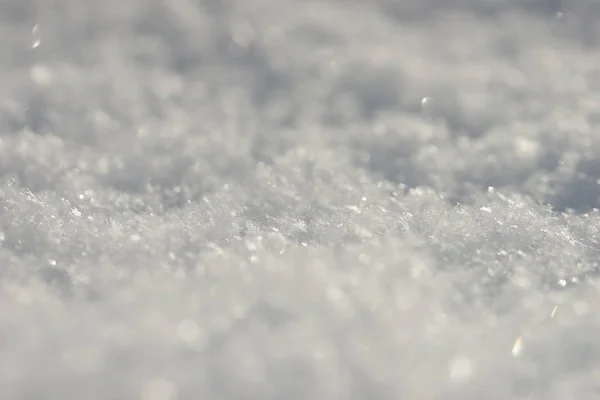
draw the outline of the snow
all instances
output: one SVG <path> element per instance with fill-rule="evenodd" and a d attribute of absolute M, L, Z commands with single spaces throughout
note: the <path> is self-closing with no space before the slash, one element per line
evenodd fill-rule
<path fill-rule="evenodd" d="M 600 143 L 595 130 L 600 119 L 599 8 L 593 1 L 439 0 L 247 0 L 25 1 L 1 0 L 0 119 L 0 398 L 8 400 L 49 399 L 136 399 L 147 400 L 226 399 L 545 399 L 596 399 L 600 390 L 600 318 L 592 309 L 599 301 Z"/>

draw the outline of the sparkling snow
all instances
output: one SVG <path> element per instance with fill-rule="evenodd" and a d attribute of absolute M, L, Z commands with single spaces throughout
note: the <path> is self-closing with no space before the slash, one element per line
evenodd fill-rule
<path fill-rule="evenodd" d="M 419 0 L 108 0 L 0 1 L 0 311 L 0 399 L 281 400 L 597 399 L 600 394 L 600 276 L 600 23 L 600 6 L 592 0 Z"/>

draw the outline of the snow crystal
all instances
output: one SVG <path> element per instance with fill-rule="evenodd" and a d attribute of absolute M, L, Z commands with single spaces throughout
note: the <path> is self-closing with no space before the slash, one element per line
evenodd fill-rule
<path fill-rule="evenodd" d="M 297 0 L 177 0 L 20 2 L 1 0 L 0 131 L 0 399 L 293 399 L 597 399 L 600 317 L 592 308 L 599 302 L 600 210 L 599 69 L 600 10 L 592 1 L 444 0 L 301 1 Z"/>

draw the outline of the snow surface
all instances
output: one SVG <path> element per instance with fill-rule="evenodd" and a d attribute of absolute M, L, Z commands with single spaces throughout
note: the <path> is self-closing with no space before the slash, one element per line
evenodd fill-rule
<path fill-rule="evenodd" d="M 427 400 L 466 399 L 597 399 L 600 395 L 600 316 L 593 309 L 599 303 L 600 205 L 600 46 L 600 3 L 592 0 L 539 1 L 495 0 L 37 0 L 0 0 L 0 308 L 0 399 L 282 400 L 391 399 Z"/>

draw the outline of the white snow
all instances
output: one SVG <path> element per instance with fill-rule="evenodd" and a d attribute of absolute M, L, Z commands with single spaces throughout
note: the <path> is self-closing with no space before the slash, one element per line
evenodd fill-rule
<path fill-rule="evenodd" d="M 599 313 L 600 201 L 600 93 L 600 9 L 594 1 L 440 0 L 247 0 L 27 1 L 0 0 L 0 285 L 0 400 L 135 399 L 147 400 L 224 399 L 380 399 L 442 400 L 451 399 L 597 399 L 600 392 L 600 319 Z"/>

